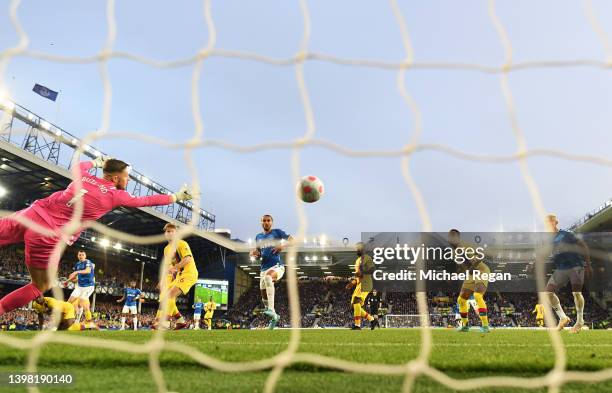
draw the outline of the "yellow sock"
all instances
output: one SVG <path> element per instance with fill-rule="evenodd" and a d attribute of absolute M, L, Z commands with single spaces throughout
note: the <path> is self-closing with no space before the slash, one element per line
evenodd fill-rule
<path fill-rule="evenodd" d="M 85 313 L 86 322 L 91 322 L 92 320 L 92 314 L 90 310 L 88 309 Z"/>
<path fill-rule="evenodd" d="M 353 304 L 354 316 L 354 322 L 355 326 L 360 326 L 361 324 L 361 304 L 357 303 L 355 304 Z"/>
<path fill-rule="evenodd" d="M 463 297 L 459 296 L 457 300 L 459 307 L 459 312 L 461 317 L 462 325 L 463 327 L 468 326 L 468 317 L 469 305 L 466 298 L 465 300 Z"/>
<path fill-rule="evenodd" d="M 82 330 L 82 327 L 80 323 L 74 323 L 66 330 L 73 331 L 78 331 Z"/>
<path fill-rule="evenodd" d="M 365 318 L 369 321 L 371 321 L 375 318 L 373 316 L 368 313 L 364 310 L 362 309 L 361 313 L 361 317 L 364 318 Z"/>
<path fill-rule="evenodd" d="M 482 326 L 485 327 L 489 325 L 488 321 L 487 310 L 487 306 L 484 300 L 484 298 L 483 294 L 475 292 L 474 295 L 478 308 L 479 318 L 480 316 Z"/>
<path fill-rule="evenodd" d="M 180 316 L 180 313 L 176 305 L 176 300 L 173 300 L 171 304 L 170 302 L 171 309 L 170 307 L 170 315 L 174 316 L 175 315 L 179 314 Z"/>
<path fill-rule="evenodd" d="M 176 317 L 178 313 L 179 316 L 180 315 L 179 311 L 176 305 L 176 299 L 170 298 L 167 303 L 168 303 L 168 317 Z"/>

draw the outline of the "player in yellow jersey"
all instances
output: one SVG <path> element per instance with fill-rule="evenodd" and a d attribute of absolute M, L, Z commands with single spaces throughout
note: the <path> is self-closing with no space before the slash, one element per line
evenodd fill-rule
<path fill-rule="evenodd" d="M 536 304 L 534 309 L 531 314 L 536 314 L 536 323 L 538 327 L 543 327 L 544 325 L 544 306 L 541 304 Z"/>
<path fill-rule="evenodd" d="M 366 298 L 373 288 L 372 275 L 375 269 L 375 265 L 372 259 L 365 251 L 364 243 L 356 243 L 357 258 L 355 264 L 355 278 L 351 279 L 345 288 L 350 289 L 354 286 L 354 290 L 351 299 L 351 305 L 353 309 L 354 319 L 354 324 L 351 329 L 354 330 L 361 330 L 361 324 L 362 318 L 366 318 L 370 323 L 370 327 L 372 330 L 379 325 L 377 316 L 373 316 L 368 313 L 363 308 Z"/>
<path fill-rule="evenodd" d="M 205 306 L 205 310 L 204 321 L 207 326 L 208 330 L 212 330 L 212 322 L 213 314 L 216 309 L 216 304 L 211 296 Z"/>
<path fill-rule="evenodd" d="M 462 332 L 469 332 L 468 318 L 469 306 L 468 299 L 473 295 L 478 307 L 478 312 L 481 322 L 480 332 L 487 333 L 490 331 L 487 312 L 487 306 L 484 300 L 484 295 L 487 289 L 488 281 L 484 280 L 476 280 L 470 273 L 476 270 L 489 275 L 490 269 L 484 262 L 484 258 L 474 254 L 472 258 L 466 258 L 465 262 L 459 265 L 459 269 L 468 273 L 468 277 L 463 284 L 458 299 L 459 313 L 461 317 L 462 325 L 458 330 Z M 448 234 L 448 240 L 451 246 L 455 249 L 460 248 L 476 250 L 476 246 L 462 241 L 460 231 L 456 229 L 451 229 Z"/>
<path fill-rule="evenodd" d="M 61 314 L 58 326 L 58 330 L 67 330 L 74 331 L 85 330 L 85 325 L 75 322 L 75 309 L 73 304 L 50 297 L 44 297 L 41 295 L 32 302 L 32 309 L 38 314 L 39 322 L 38 330 L 42 330 L 44 325 L 45 315 L 53 315 L 53 310 L 60 309 Z"/>
<path fill-rule="evenodd" d="M 186 241 L 175 238 L 177 229 L 176 225 L 168 223 L 164 226 L 164 234 L 169 244 L 164 248 L 164 263 L 165 279 L 167 284 L 165 293 L 160 293 L 160 303 L 163 297 L 167 297 L 167 309 L 166 314 L 168 319 L 176 319 L 175 330 L 184 329 L 187 325 L 185 319 L 180 313 L 176 305 L 176 300 L 178 296 L 187 294 L 198 278 L 198 271 L 190 247 Z M 161 308 L 156 315 L 161 316 Z M 170 277 L 174 277 L 171 282 Z"/>

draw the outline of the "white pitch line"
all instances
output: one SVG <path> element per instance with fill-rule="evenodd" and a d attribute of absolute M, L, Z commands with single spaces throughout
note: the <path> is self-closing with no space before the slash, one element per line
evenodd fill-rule
<path fill-rule="evenodd" d="M 302 341 L 299 346 L 321 346 L 352 347 L 417 347 L 421 345 L 420 342 L 408 343 L 358 343 L 360 344 L 350 343 L 314 342 L 306 342 Z M 528 347 L 536 349 L 542 347 L 551 347 L 551 343 L 540 343 L 536 345 L 503 343 L 494 344 L 472 343 L 438 343 L 434 342 L 434 347 L 483 347 L 487 348 L 510 347 L 515 347 L 519 348 Z M 220 345 L 242 345 L 249 346 L 253 345 L 262 346 L 269 346 L 273 345 L 284 346 L 288 345 L 288 342 L 281 342 L 259 341 L 254 342 L 248 341 L 241 342 L 239 341 L 198 341 L 202 343 Z M 612 343 L 602 343 L 598 344 L 589 344 L 589 348 L 605 348 L 612 347 Z M 566 344 L 565 347 L 584 347 L 584 344 Z"/>

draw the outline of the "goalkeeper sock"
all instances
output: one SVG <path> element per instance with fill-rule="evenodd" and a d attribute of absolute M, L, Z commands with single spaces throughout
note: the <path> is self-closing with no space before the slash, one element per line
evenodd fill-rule
<path fill-rule="evenodd" d="M 133 317 L 133 324 L 134 330 L 137 330 L 138 324 L 138 319 L 135 315 L 135 317 Z"/>
<path fill-rule="evenodd" d="M 581 292 L 572 292 L 573 294 L 575 304 L 576 308 L 576 317 L 577 315 L 576 323 L 580 324 L 584 324 L 584 319 L 583 317 L 585 302 L 584 298 Z"/>
<path fill-rule="evenodd" d="M 478 311 L 481 322 L 482 327 L 486 327 L 489 325 L 488 321 L 487 310 L 487 306 L 482 293 L 475 292 L 474 295 L 478 308 Z"/>
<path fill-rule="evenodd" d="M 464 297 L 459 296 L 457 300 L 459 308 L 459 312 L 461 317 L 462 326 L 468 326 L 468 317 L 469 305 L 467 299 L 462 298 Z"/>
<path fill-rule="evenodd" d="M 375 318 L 364 310 L 361 311 L 361 316 L 362 318 L 366 318 L 369 321 L 375 320 L 373 319 Z"/>
<path fill-rule="evenodd" d="M 355 304 L 353 304 L 354 318 L 354 322 L 355 326 L 361 326 L 361 316 L 362 312 L 361 308 L 361 304 L 357 303 Z"/>
<path fill-rule="evenodd" d="M 267 274 L 264 278 L 264 283 L 265 283 L 268 306 L 268 309 L 274 311 L 274 301 L 275 291 L 274 282 L 271 276 Z"/>
<path fill-rule="evenodd" d="M 85 313 L 85 316 L 86 322 L 91 322 L 92 320 L 92 314 L 89 308 Z"/>
<path fill-rule="evenodd" d="M 121 317 L 121 328 L 122 330 L 125 329 L 126 325 L 125 323 L 126 321 L 126 317 Z"/>
<path fill-rule="evenodd" d="M 30 283 L 10 293 L 3 297 L 0 301 L 0 315 L 21 307 L 29 303 L 33 300 L 37 298 L 42 295 L 41 291 L 32 283 Z"/>
<path fill-rule="evenodd" d="M 568 318 L 566 314 L 565 314 L 561 305 L 560 306 L 560 301 L 558 297 L 555 293 L 551 292 L 549 292 L 549 300 L 551 304 L 552 309 L 554 310 L 560 320 L 566 319 Z"/>

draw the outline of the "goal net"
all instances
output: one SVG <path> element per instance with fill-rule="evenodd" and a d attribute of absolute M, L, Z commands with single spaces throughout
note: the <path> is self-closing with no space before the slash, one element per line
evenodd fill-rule
<path fill-rule="evenodd" d="M 384 316 L 384 328 L 413 328 L 421 326 L 421 316 L 412 314 L 388 314 Z"/>
<path fill-rule="evenodd" d="M 575 10 L 573 16 L 584 22 L 585 30 L 589 27 L 592 35 L 592 41 L 603 48 L 607 55 L 591 56 L 575 58 L 573 54 L 560 60 L 556 57 L 552 60 L 538 52 L 535 60 L 516 62 L 515 49 L 502 14 L 495 8 L 503 4 L 491 0 L 477 4 L 479 22 L 487 26 L 488 41 L 495 43 L 495 63 L 481 62 L 480 52 L 467 59 L 459 51 L 454 51 L 455 61 L 421 61 L 427 56 L 419 56 L 418 48 L 428 48 L 430 36 L 436 33 L 435 29 L 430 29 L 422 36 L 415 38 L 410 35 L 410 22 L 414 16 L 408 12 L 417 3 L 392 0 L 388 3 L 371 2 L 373 7 L 381 7 L 389 16 L 389 21 L 378 23 L 371 21 L 370 31 L 393 29 L 396 53 L 393 59 L 381 58 L 377 50 L 373 56 L 360 56 L 350 57 L 311 49 L 312 41 L 318 39 L 320 43 L 329 32 L 318 32 L 312 22 L 313 18 L 336 19 L 325 14 L 314 15 L 310 9 L 315 5 L 306 0 L 295 1 L 295 12 L 291 17 L 286 13 L 285 4 L 278 6 L 278 16 L 268 21 L 257 20 L 258 25 L 281 23 L 288 29 L 300 26 L 293 34 L 284 31 L 276 35 L 286 39 L 295 38 L 295 42 L 288 51 L 289 55 L 270 56 L 266 46 L 258 45 L 252 51 L 242 50 L 233 50 L 231 46 L 227 47 L 227 32 L 239 28 L 240 24 L 229 26 L 217 26 L 213 8 L 224 3 L 205 0 L 194 14 L 200 14 L 202 34 L 206 33 L 206 38 L 189 35 L 179 40 L 196 44 L 186 53 L 173 52 L 170 59 L 160 59 L 157 53 L 131 53 L 119 39 L 126 29 L 132 28 L 132 35 L 146 37 L 148 49 L 159 47 L 157 42 L 167 39 L 163 36 L 154 38 L 140 32 L 141 25 L 155 26 L 159 31 L 163 25 L 170 31 L 181 26 L 169 26 L 163 21 L 155 23 L 150 21 L 147 13 L 152 4 L 147 3 L 131 21 L 118 18 L 116 8 L 131 2 L 106 1 L 104 9 L 96 22 L 106 23 L 106 37 L 100 41 L 98 48 L 87 53 L 67 54 L 54 52 L 50 43 L 32 45 L 28 30 L 40 25 L 45 29 L 55 29 L 57 24 L 49 20 L 39 18 L 32 21 L 23 21 L 20 16 L 20 8 L 33 5 L 19 0 L 12 0 L 5 8 L 4 28 L 8 38 L 8 19 L 12 25 L 14 42 L 0 49 L 0 103 L 4 103 L 0 131 L 5 129 L 11 108 L 6 103 L 14 99 L 13 84 L 9 71 L 10 64 L 25 59 L 38 61 L 38 67 L 58 66 L 50 72 L 70 74 L 75 70 L 75 65 L 90 67 L 94 76 L 99 71 L 100 78 L 98 88 L 103 92 L 99 112 L 87 107 L 84 112 L 101 115 L 101 122 L 95 131 L 87 132 L 85 139 L 86 143 L 93 144 L 105 139 L 121 139 L 133 150 L 163 149 L 169 156 L 157 157 L 151 153 L 151 161 L 183 163 L 193 186 L 197 188 L 204 178 L 193 163 L 194 155 L 221 151 L 225 153 L 248 157 L 247 153 L 260 156 L 260 164 L 278 172 L 286 169 L 286 188 L 293 191 L 301 175 L 305 148 L 321 148 L 332 157 L 365 159 L 369 163 L 386 158 L 385 172 L 398 173 L 398 179 L 404 182 L 407 190 L 404 204 L 414 204 L 417 214 L 409 219 L 419 218 L 423 232 L 433 232 L 432 214 L 437 204 L 449 204 L 443 198 L 453 199 L 459 192 L 437 189 L 435 201 L 427 199 L 418 183 L 422 178 L 436 176 L 426 172 L 430 169 L 413 165 L 412 160 L 416 153 L 433 153 L 437 160 L 441 156 L 469 162 L 472 166 L 472 180 L 480 175 L 478 165 L 486 163 L 512 169 L 502 173 L 509 178 L 520 178 L 528 192 L 528 202 L 539 222 L 543 222 L 547 211 L 537 182 L 528 165 L 528 158 L 556 158 L 560 163 L 573 162 L 588 163 L 595 167 L 610 168 L 612 163 L 606 154 L 576 154 L 572 148 L 531 148 L 527 146 L 527 133 L 520 123 L 521 110 L 538 112 L 537 108 L 517 108 L 510 76 L 520 72 L 540 72 L 543 77 L 550 70 L 572 73 L 577 69 L 605 70 L 609 72 L 612 56 L 612 44 L 590 0 L 585 0 L 581 15 Z M 84 335 L 67 335 L 60 332 L 43 332 L 31 339 L 24 339 L 11 335 L 0 334 L 0 345 L 27 351 L 27 371 L 33 372 L 37 371 L 41 348 L 53 343 L 110 350 L 147 356 L 152 378 L 160 392 L 167 391 L 167 386 L 160 362 L 160 356 L 165 352 L 175 352 L 187 357 L 204 367 L 224 372 L 268 371 L 264 390 L 268 393 L 275 391 L 284 370 L 292 364 L 303 363 L 354 373 L 404 376 L 404 389 L 406 393 L 413 391 L 415 379 L 425 376 L 445 387 L 465 391 L 492 388 L 506 389 L 510 387 L 520 387 L 536 389 L 546 388 L 551 392 L 559 392 L 563 385 L 570 382 L 596 382 L 612 379 L 612 369 L 593 372 L 587 371 L 566 371 L 567 359 L 565 349 L 559 332 L 549 328 L 550 341 L 554 349 L 554 367 L 544 375 L 524 377 L 494 376 L 475 377 L 466 379 L 447 375 L 431 366 L 430 362 L 434 342 L 429 328 L 422 330 L 419 356 L 402 365 L 375 363 L 366 364 L 308 352 L 299 352 L 301 337 L 299 328 L 290 331 L 290 341 L 285 350 L 275 356 L 259 361 L 234 362 L 221 360 L 190 347 L 167 339 L 167 333 L 162 330 L 156 331 L 147 342 L 129 345 L 119 339 L 89 338 Z M 376 144 L 360 143 L 359 138 L 351 133 L 352 128 L 361 121 L 356 117 L 365 105 L 356 106 L 345 116 L 347 123 L 342 127 L 345 137 L 329 138 L 325 133 L 325 129 L 319 130 L 316 120 L 318 111 L 327 111 L 318 118 L 343 117 L 335 111 L 341 97 L 335 103 L 326 95 L 316 91 L 313 81 L 319 67 L 345 67 L 337 75 L 340 80 L 347 68 L 386 74 L 390 82 L 388 91 L 381 89 L 381 95 L 390 96 L 394 94 L 397 100 L 393 110 L 396 125 L 405 131 L 405 138 L 391 141 L 385 146 L 385 131 L 376 122 L 372 122 L 370 134 L 376 134 Z M 479 107 L 472 123 L 479 123 L 482 115 L 495 113 L 504 121 L 502 126 L 495 122 L 488 125 L 489 129 L 477 138 L 493 142 L 505 136 L 506 145 L 493 147 L 484 146 L 485 152 L 476 153 L 471 144 L 460 145 L 464 137 L 455 131 L 453 122 L 438 123 L 431 127 L 448 128 L 446 136 L 435 135 L 433 130 L 426 128 L 427 120 L 419 106 L 419 97 L 412 96 L 407 77 L 420 73 L 441 73 L 440 80 L 452 72 L 465 76 L 463 90 L 468 90 L 482 79 L 489 83 L 486 99 L 486 109 Z M 215 124 L 205 133 L 206 120 L 217 108 L 213 107 L 214 102 L 233 92 L 232 98 L 243 97 L 240 88 L 241 74 L 237 72 L 230 88 L 214 90 L 215 79 L 224 79 L 226 75 L 214 74 L 206 80 L 206 65 L 218 61 L 226 62 L 228 69 L 242 66 L 246 69 L 256 68 L 258 72 L 281 73 L 285 84 L 292 84 L 294 91 L 284 94 L 280 107 L 262 105 L 255 97 L 245 97 L 249 104 L 257 108 L 257 116 L 263 118 L 282 118 L 290 112 L 299 112 L 303 123 L 296 127 L 298 134 L 288 136 L 285 132 L 295 126 L 281 123 L 275 136 L 267 135 L 267 125 L 256 129 L 248 129 L 238 137 L 215 134 L 215 127 L 219 128 L 223 125 Z M 121 124 L 136 124 L 141 121 L 145 122 L 138 130 L 132 129 L 112 130 L 111 116 L 114 94 L 121 90 L 125 81 L 116 81 L 111 66 L 118 63 L 128 63 L 167 72 L 173 86 L 182 84 L 172 77 L 177 69 L 185 68 L 189 70 L 188 89 L 182 102 L 191 114 L 193 123 L 182 127 L 191 130 L 189 135 L 179 136 L 168 130 L 164 133 L 147 132 L 151 124 L 146 124 L 150 112 L 161 111 L 170 100 L 157 92 L 150 94 L 159 98 L 154 106 L 142 108 L 135 99 L 129 104 L 134 106 L 134 113 L 127 117 L 135 119 Z M 387 327 L 429 327 L 429 309 L 425 293 L 426 287 L 416 294 L 418 315 L 387 315 L 383 324 Z M 287 263 L 286 279 L 288 287 L 289 311 L 292 326 L 300 327 L 300 301 L 298 293 L 295 249 L 290 247 Z M 366 180 L 345 161 L 334 163 L 326 161 L 322 165 L 346 168 L 347 178 L 361 184 L 354 192 L 336 196 L 336 203 L 341 204 L 343 198 L 362 197 L 374 200 L 379 197 L 378 203 L 385 204 L 387 195 L 372 194 Z M 138 237 L 128 233 L 123 233 L 97 223 L 87 223 L 89 227 L 115 240 L 137 244 L 156 244 L 164 240 L 161 236 Z M 242 250 L 245 246 L 209 232 L 196 230 L 200 198 L 195 198 L 193 205 L 193 218 L 179 235 L 186 237 L 194 233 L 214 240 L 235 250 Z M 298 199 L 286 201 L 288 205 L 295 206 L 297 226 L 294 235 L 299 243 L 309 236 L 308 211 Z M 253 183 L 243 185 L 245 191 L 240 202 L 235 202 L 235 208 L 247 211 L 251 203 L 247 200 L 276 181 L 268 183 L 257 178 Z M 430 100 L 442 99 L 447 91 L 443 87 L 431 93 Z M 552 17 L 542 12 L 540 31 L 545 31 Z M 585 138 L 581 138 L 581 143 L 608 147 L 596 139 Z M 357 86 L 368 82 L 368 76 L 361 75 L 349 84 Z M 357 40 L 356 46 L 364 45 L 373 40 L 368 34 Z M 233 181 L 235 173 L 226 173 L 220 165 L 213 170 L 223 172 L 227 179 Z M 432 120 L 446 118 L 444 111 L 436 109 L 436 116 L 432 116 Z M 213 94 L 207 102 L 203 102 L 202 94 L 213 89 Z M 580 132 L 591 121 L 582 121 L 574 127 Z M 343 30 L 344 19 L 335 22 L 337 30 Z M 533 133 L 537 141 L 539 127 L 550 126 L 539 123 Z M 422 47 L 413 46 L 418 39 L 425 41 Z M 540 281 L 544 281 L 544 271 L 537 271 Z M 459 135 L 452 143 L 443 138 Z M 254 32 L 245 31 L 238 37 L 247 37 Z M 75 81 L 74 90 L 85 90 Z M 547 313 L 548 324 L 552 326 L 552 316 Z M 451 103 L 447 109 L 452 112 L 457 108 Z M 548 147 L 550 140 L 540 140 L 542 144 Z M 552 5 L 556 8 L 568 5 L 564 3 Z M 89 146 L 85 145 L 79 148 L 80 154 Z M 458 184 L 457 189 L 464 189 L 466 184 Z M 554 130 L 562 124 L 556 123 L 551 126 Z M 95 100 L 88 97 L 81 100 L 90 102 Z M 571 75 L 563 75 L 563 79 L 572 79 Z M 1 211 L 3 217 L 12 211 Z M 330 2 L 318 2 L 328 7 Z M 274 157 L 274 165 L 270 164 L 270 157 Z M 234 103 L 230 99 L 227 105 L 231 107 Z M 567 138 L 559 131 L 560 139 Z M 217 27 L 221 33 L 217 41 Z M 545 299 L 541 296 L 540 303 L 546 303 Z M 563 96 L 572 96 L 568 90 Z M 467 213 L 462 211 L 460 217 L 465 217 Z M 217 193 L 217 198 L 221 199 L 223 194 Z M 352 7 L 357 5 L 352 2 L 347 2 Z M 69 13 L 58 9 L 57 13 Z M 422 136 L 431 131 L 433 135 Z M 380 188 L 384 189 L 388 185 L 382 184 Z M 453 172 L 455 168 L 444 168 Z M 364 215 L 362 222 L 368 222 Z M 424 2 L 419 8 L 425 8 Z M 496 98 L 500 102 L 495 106 Z M 169 124 L 168 129 L 176 125 Z M 600 102 L 607 102 L 604 97 Z M 555 113 L 550 118 L 557 118 Z M 576 95 L 583 97 L 586 93 Z M 38 231 L 42 229 L 31 226 Z M 564 43 L 557 46 L 568 46 Z M 485 189 L 496 189 L 492 186 Z M 73 179 L 78 179 L 75 173 Z"/>

